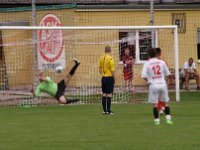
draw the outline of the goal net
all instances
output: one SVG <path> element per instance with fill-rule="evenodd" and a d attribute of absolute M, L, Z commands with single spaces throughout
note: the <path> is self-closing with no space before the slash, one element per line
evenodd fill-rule
<path fill-rule="evenodd" d="M 143 65 L 148 59 L 147 51 L 153 44 L 157 47 L 160 47 L 162 51 L 161 59 L 165 60 L 172 73 L 169 84 L 170 92 L 173 100 L 179 100 L 178 51 L 177 34 L 177 30 L 176 26 L 124 26 L 74 27 L 50 26 L 46 27 L 45 24 L 41 24 L 39 27 L 19 26 L 0 26 L 0 106 L 7 106 L 13 105 L 22 106 L 34 106 L 40 104 L 50 104 L 57 103 L 55 99 L 44 93 L 41 94 L 40 98 L 34 98 L 32 95 L 31 90 L 36 88 L 38 84 L 38 80 L 37 76 L 38 72 L 43 71 L 45 75 L 50 77 L 54 82 L 58 82 L 64 78 L 65 78 L 74 63 L 71 59 L 76 58 L 80 60 L 81 64 L 67 86 L 65 93 L 66 98 L 76 98 L 80 99 L 80 103 L 101 103 L 101 76 L 98 70 L 98 61 L 100 56 L 104 54 L 105 46 L 110 46 L 112 50 L 112 56 L 114 57 L 116 70 L 116 79 L 113 97 L 113 102 L 118 103 L 122 103 L 138 101 L 145 101 L 147 98 L 147 86 L 141 77 L 141 72 Z M 128 86 L 126 84 L 124 69 L 126 65 L 124 60 L 126 48 L 128 48 L 133 61 L 133 74 L 132 85 Z M 60 65 L 64 68 L 60 74 L 56 73 L 54 68 Z"/>

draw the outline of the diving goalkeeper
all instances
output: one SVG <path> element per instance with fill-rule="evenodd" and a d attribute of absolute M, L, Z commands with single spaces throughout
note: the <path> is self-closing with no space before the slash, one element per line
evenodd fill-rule
<path fill-rule="evenodd" d="M 43 74 L 43 72 L 40 72 L 38 76 L 40 82 L 36 88 L 36 89 L 33 93 L 35 97 L 39 97 L 40 93 L 42 92 L 47 93 L 56 98 L 60 104 L 66 104 L 73 103 L 79 101 L 78 99 L 68 100 L 65 98 L 64 93 L 66 87 L 71 78 L 74 74 L 76 70 L 80 64 L 80 61 L 76 59 L 74 59 L 72 60 L 76 63 L 75 64 L 72 68 L 67 76 L 62 80 L 58 83 L 56 83 L 49 77 L 47 76 L 46 78 Z"/>

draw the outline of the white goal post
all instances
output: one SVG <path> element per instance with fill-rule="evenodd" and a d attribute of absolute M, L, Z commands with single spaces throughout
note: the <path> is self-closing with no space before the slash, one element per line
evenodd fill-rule
<path fill-rule="evenodd" d="M 0 30 L 147 30 L 166 29 L 171 29 L 174 37 L 173 36 L 173 41 L 174 57 L 175 55 L 174 61 L 175 67 L 174 65 L 175 73 L 175 85 L 176 97 L 176 101 L 180 101 L 179 81 L 179 59 L 178 40 L 178 31 L 177 26 L 173 25 L 168 25 L 164 26 L 53 26 L 49 27 L 43 26 L 0 26 Z"/>

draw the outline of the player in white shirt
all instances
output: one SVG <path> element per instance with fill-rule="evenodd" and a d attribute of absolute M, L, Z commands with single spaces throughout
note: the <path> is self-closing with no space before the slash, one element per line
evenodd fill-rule
<path fill-rule="evenodd" d="M 151 48 L 153 49 L 149 49 L 148 52 L 150 58 L 144 65 L 142 72 L 142 78 L 144 78 L 147 82 L 149 86 L 149 93 L 148 98 L 149 102 L 153 104 L 153 105 L 154 123 L 159 126 L 160 122 L 158 109 L 157 107 L 158 103 L 158 99 L 160 99 L 160 101 L 165 103 L 165 107 L 166 121 L 167 124 L 173 124 L 172 120 L 171 122 L 170 108 L 168 103 L 169 99 L 167 86 L 166 82 L 165 77 L 170 75 L 170 73 L 168 67 L 167 67 L 165 62 L 156 58 L 156 48 Z"/>
<path fill-rule="evenodd" d="M 160 99 L 159 97 L 158 102 L 158 110 L 160 115 L 162 115 L 164 113 L 165 109 L 165 103 L 160 101 L 159 99 Z M 161 49 L 160 48 L 156 48 L 156 58 L 159 58 L 157 59 L 162 60 L 161 57 Z M 165 63 L 167 66 L 167 62 L 163 60 Z M 168 81 L 167 80 L 167 82 L 168 82 Z"/>
<path fill-rule="evenodd" d="M 189 88 L 189 79 L 194 78 L 196 78 L 197 90 L 200 90 L 200 88 L 199 75 L 196 69 L 196 66 L 194 62 L 193 63 L 193 58 L 189 58 L 189 60 L 185 62 L 180 73 L 180 77 L 183 78 L 185 78 L 186 85 L 185 89 L 188 90 Z"/>

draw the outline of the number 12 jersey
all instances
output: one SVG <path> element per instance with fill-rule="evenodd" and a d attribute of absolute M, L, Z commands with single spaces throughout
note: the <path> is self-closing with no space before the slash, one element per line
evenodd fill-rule
<path fill-rule="evenodd" d="M 144 64 L 142 72 L 142 78 L 146 78 L 147 79 L 149 84 L 161 84 L 166 83 L 165 78 L 165 76 L 169 76 L 170 74 L 169 70 L 165 62 L 156 58 L 151 58 L 153 59 L 150 59 Z"/>

